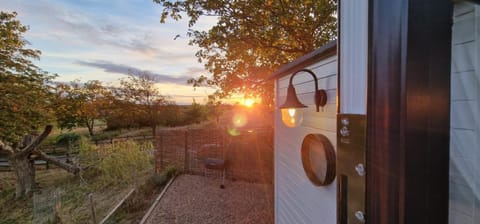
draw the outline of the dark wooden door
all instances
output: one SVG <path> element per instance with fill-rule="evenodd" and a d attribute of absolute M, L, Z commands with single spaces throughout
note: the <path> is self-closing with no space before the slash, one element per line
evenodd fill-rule
<path fill-rule="evenodd" d="M 369 48 L 367 124 L 367 180 L 366 205 L 367 223 L 406 224 L 448 223 L 449 175 L 450 73 L 452 13 L 452 1 L 446 0 L 369 0 Z"/>

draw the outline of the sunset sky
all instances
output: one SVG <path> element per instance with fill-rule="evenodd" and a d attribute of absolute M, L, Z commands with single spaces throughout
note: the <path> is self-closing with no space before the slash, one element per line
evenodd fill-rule
<path fill-rule="evenodd" d="M 46 72 L 59 74 L 58 81 L 71 81 L 77 79 L 82 81 L 99 80 L 110 85 L 114 85 L 130 71 L 147 71 L 156 76 L 157 85 L 162 95 L 168 95 L 179 104 L 190 104 L 194 97 L 198 103 L 204 103 L 206 96 L 215 90 L 208 88 L 199 88 L 195 90 L 185 82 L 189 78 L 207 74 L 194 55 L 198 48 L 188 45 L 188 40 L 185 35 L 188 28 L 186 19 L 177 22 L 170 20 L 165 24 L 159 23 L 162 7 L 150 0 L 0 0 L 0 11 L 14 11 L 18 13 L 17 19 L 31 28 L 24 37 L 32 44 L 28 47 L 42 51 L 41 60 L 34 62 Z M 215 21 L 215 17 L 209 17 L 202 20 L 193 28 L 207 30 Z M 174 40 L 177 35 L 181 36 Z"/>

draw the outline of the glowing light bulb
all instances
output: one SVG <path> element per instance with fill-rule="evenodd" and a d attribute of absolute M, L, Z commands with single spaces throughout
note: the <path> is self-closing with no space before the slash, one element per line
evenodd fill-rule
<path fill-rule="evenodd" d="M 291 108 L 289 109 L 288 110 L 289 116 L 293 118 L 295 115 L 296 109 L 292 108 Z"/>
<path fill-rule="evenodd" d="M 281 109 L 282 122 L 288 127 L 296 127 L 300 125 L 302 123 L 303 119 L 303 109 L 295 108 L 285 108 Z"/>

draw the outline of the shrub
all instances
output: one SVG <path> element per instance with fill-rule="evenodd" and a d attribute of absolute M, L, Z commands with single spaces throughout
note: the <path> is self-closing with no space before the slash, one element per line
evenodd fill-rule
<path fill-rule="evenodd" d="M 177 174 L 177 170 L 176 166 L 172 165 L 170 165 L 165 168 L 165 169 L 162 173 L 163 175 L 167 177 L 167 179 L 168 179 L 176 175 Z"/>
<path fill-rule="evenodd" d="M 80 147 L 79 157 L 83 167 L 89 167 L 87 175 L 97 175 L 102 179 L 105 185 L 124 183 L 129 183 L 141 172 L 151 167 L 150 156 L 147 152 L 150 148 L 149 144 L 139 144 L 133 141 L 126 141 L 113 144 L 99 146 L 95 146 L 89 143 L 83 142 L 80 143 Z"/>
<path fill-rule="evenodd" d="M 190 124 L 199 123 L 204 121 L 207 120 L 207 112 L 204 106 L 203 106 L 199 104 L 194 101 L 191 106 L 188 107 L 184 114 L 184 120 L 185 124 Z"/>
<path fill-rule="evenodd" d="M 171 166 L 167 166 L 161 173 L 155 173 L 149 178 L 149 182 L 153 185 L 157 187 L 161 187 L 165 185 L 172 177 L 176 175 L 178 170 L 177 169 L 174 165 L 169 165 Z"/>
<path fill-rule="evenodd" d="M 156 173 L 152 175 L 149 180 L 152 184 L 153 185 L 157 187 L 161 187 L 167 183 L 168 179 L 166 175 Z"/>
<path fill-rule="evenodd" d="M 81 135 L 71 132 L 70 133 L 66 133 L 58 135 L 55 140 L 55 144 L 58 146 L 69 147 L 69 146 L 78 145 L 79 140 L 81 139 Z"/>

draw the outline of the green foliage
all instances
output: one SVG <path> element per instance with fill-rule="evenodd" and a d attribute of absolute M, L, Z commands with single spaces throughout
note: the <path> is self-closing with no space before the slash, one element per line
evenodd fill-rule
<path fill-rule="evenodd" d="M 82 167 L 86 167 L 90 168 L 95 169 L 97 164 L 101 159 L 99 154 L 99 150 L 97 150 L 98 147 L 91 143 L 89 140 L 81 137 L 78 143 L 79 145 L 79 152 L 78 157 L 82 166 Z"/>
<path fill-rule="evenodd" d="M 40 144 L 40 146 L 44 146 L 48 147 L 52 146 L 56 144 L 56 138 L 57 136 L 50 134 L 52 135 L 47 136 L 44 141 Z"/>
<path fill-rule="evenodd" d="M 224 111 L 224 107 L 223 109 L 221 101 L 215 101 L 214 99 L 212 100 L 211 100 L 207 103 L 208 115 L 209 116 L 214 119 L 217 125 L 218 125 L 220 117 L 223 113 Z"/>
<path fill-rule="evenodd" d="M 336 0 L 306 0 L 290 1 L 278 0 L 244 1 L 192 0 L 153 0 L 164 7 L 160 20 L 163 24 L 168 17 L 178 21 L 185 13 L 189 18 L 189 24 L 190 28 L 187 34 L 191 38 L 190 44 L 199 46 L 200 50 L 196 53 L 197 57 L 214 77 L 201 76 L 197 79 L 192 79 L 188 81 L 195 86 L 214 86 L 219 88 L 215 95 L 217 97 L 223 97 L 238 93 L 253 97 L 262 97 L 265 104 L 272 104 L 273 96 L 273 82 L 264 81 L 268 76 L 280 66 L 319 47 L 336 38 Z M 217 24 L 207 31 L 201 31 L 192 29 L 201 16 L 217 16 Z"/>
<path fill-rule="evenodd" d="M 176 175 L 178 171 L 176 166 L 174 165 L 170 165 L 165 168 L 165 170 L 161 173 L 163 174 L 168 178 L 170 178 Z"/>
<path fill-rule="evenodd" d="M 99 146 L 95 146 L 85 141 L 80 141 L 80 147 L 79 157 L 83 167 L 89 167 L 86 176 L 92 176 L 97 175 L 101 179 L 105 186 L 112 184 L 129 183 L 140 172 L 150 167 L 150 157 L 147 151 L 152 149 L 153 147 L 151 143 L 140 144 L 133 141 L 127 141 Z"/>
<path fill-rule="evenodd" d="M 160 187 L 164 186 L 167 182 L 168 181 L 168 177 L 162 173 L 161 174 L 155 173 L 149 178 L 150 183 L 154 186 L 159 187 Z"/>
<path fill-rule="evenodd" d="M 162 107 L 162 120 L 161 124 L 169 127 L 183 125 L 183 119 L 184 121 L 183 112 L 180 107 L 173 102 L 167 102 L 165 106 Z"/>
<path fill-rule="evenodd" d="M 207 118 L 207 111 L 205 107 L 193 101 L 192 105 L 186 110 L 184 116 L 184 120 L 185 124 L 188 124 L 199 123 L 206 120 Z"/>
<path fill-rule="evenodd" d="M 82 136 L 77 133 L 69 132 L 70 133 L 66 133 L 58 135 L 56 138 L 55 144 L 58 146 L 62 146 L 67 147 L 75 145 L 78 145 L 79 140 L 80 142 L 81 137 Z"/>
<path fill-rule="evenodd" d="M 163 186 L 173 177 L 178 173 L 178 170 L 175 165 L 169 165 L 160 173 L 155 173 L 149 178 L 149 182 L 153 185 L 158 187 L 162 187 Z"/>
<path fill-rule="evenodd" d="M 114 102 L 109 111 L 109 116 L 107 116 L 107 128 L 111 130 L 121 128 L 141 127 L 148 126 L 154 128 L 162 123 L 162 108 L 167 102 L 166 97 L 162 96 L 155 85 L 155 80 L 153 76 L 148 73 L 132 73 L 125 79 L 120 79 L 120 87 L 113 89 L 113 94 L 115 98 Z"/>
<path fill-rule="evenodd" d="M 28 30 L 28 27 L 23 25 L 16 19 L 17 13 L 11 13 L 0 11 L 0 102 L 0 141 L 3 141 L 10 145 L 18 143 L 22 136 L 36 130 L 49 122 L 52 118 L 52 110 L 51 103 L 55 97 L 51 93 L 52 88 L 49 84 L 55 76 L 48 74 L 33 64 L 32 59 L 39 59 L 41 51 L 26 48 L 28 42 L 23 38 L 23 34 Z"/>

